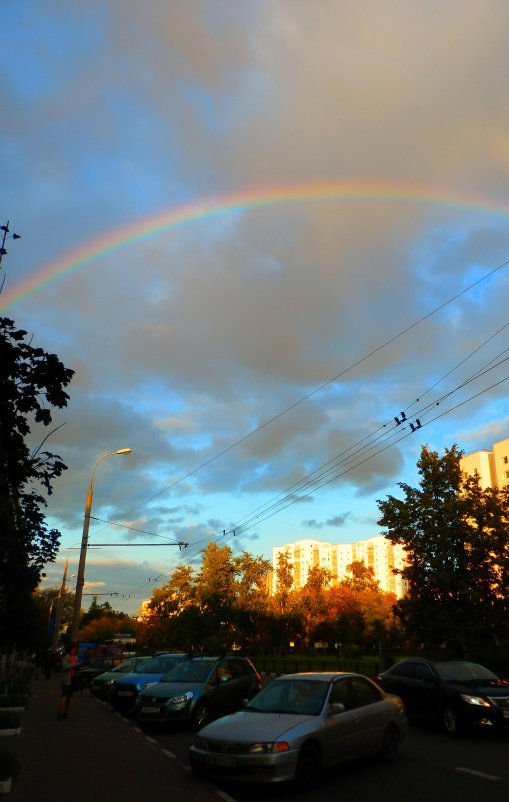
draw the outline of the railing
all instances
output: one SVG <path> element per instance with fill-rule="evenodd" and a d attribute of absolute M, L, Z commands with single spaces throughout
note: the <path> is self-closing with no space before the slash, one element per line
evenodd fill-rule
<path fill-rule="evenodd" d="M 281 674 L 311 672 L 339 671 L 360 673 L 372 678 L 376 677 L 382 668 L 379 661 L 367 658 L 353 659 L 318 658 L 292 657 L 256 657 L 252 658 L 257 670 L 263 673 L 272 673 Z"/>

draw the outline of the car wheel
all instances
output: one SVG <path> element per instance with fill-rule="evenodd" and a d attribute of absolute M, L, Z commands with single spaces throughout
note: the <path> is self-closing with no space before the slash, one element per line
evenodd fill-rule
<path fill-rule="evenodd" d="M 313 790 L 318 784 L 320 780 L 322 771 L 322 764 L 321 755 L 319 749 L 312 744 L 307 744 L 302 747 L 298 758 L 294 781 L 295 788 L 301 792 L 307 792 Z"/>
<path fill-rule="evenodd" d="M 457 714 L 454 709 L 449 706 L 444 708 L 442 720 L 443 720 L 443 725 L 447 734 L 451 736 L 455 736 L 459 735 L 461 729 Z"/>
<path fill-rule="evenodd" d="M 195 729 L 201 729 L 209 722 L 211 717 L 209 705 L 204 701 L 199 701 L 196 706 L 193 715 L 193 725 Z"/>
<path fill-rule="evenodd" d="M 383 735 L 381 749 L 381 754 L 382 758 L 385 763 L 391 763 L 397 760 L 399 753 L 399 733 L 397 727 L 393 725 L 389 725 L 385 730 Z"/>

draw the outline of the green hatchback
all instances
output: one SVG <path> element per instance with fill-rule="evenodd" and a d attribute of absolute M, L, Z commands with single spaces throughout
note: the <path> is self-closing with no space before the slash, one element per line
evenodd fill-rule
<path fill-rule="evenodd" d="M 261 687 L 260 676 L 252 663 L 247 657 L 202 657 L 190 659 L 175 666 L 157 682 L 139 693 L 135 706 L 135 715 L 141 727 L 179 722 L 189 722 L 196 729 L 203 727 L 213 718 L 217 718 L 240 709 L 257 694 Z"/>

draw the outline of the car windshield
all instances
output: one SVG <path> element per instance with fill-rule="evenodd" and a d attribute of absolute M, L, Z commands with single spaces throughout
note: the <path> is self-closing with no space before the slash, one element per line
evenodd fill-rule
<path fill-rule="evenodd" d="M 208 676 L 215 663 L 203 661 L 186 661 L 180 663 L 169 670 L 162 678 L 162 682 L 204 682 Z"/>
<path fill-rule="evenodd" d="M 118 665 L 112 668 L 111 671 L 117 673 L 132 672 L 136 665 L 134 661 L 130 659 L 125 661 Z"/>
<path fill-rule="evenodd" d="M 142 664 L 147 662 L 148 658 L 132 658 L 125 661 L 119 665 L 113 668 L 112 671 L 116 673 L 129 673 L 134 671 L 138 669 Z"/>
<path fill-rule="evenodd" d="M 476 663 L 461 661 L 453 661 L 446 663 L 435 663 L 435 668 L 440 678 L 446 681 L 490 680 L 498 679 L 496 675 L 488 669 L 481 665 Z"/>
<path fill-rule="evenodd" d="M 263 688 L 244 709 L 266 713 L 284 713 L 306 715 L 317 715 L 321 713 L 330 684 L 326 681 L 295 678 L 286 680 L 275 680 Z"/>
<path fill-rule="evenodd" d="M 135 668 L 135 673 L 147 674 L 154 673 L 162 674 L 168 671 L 182 659 L 181 656 L 173 655 L 161 655 L 151 658 Z"/>

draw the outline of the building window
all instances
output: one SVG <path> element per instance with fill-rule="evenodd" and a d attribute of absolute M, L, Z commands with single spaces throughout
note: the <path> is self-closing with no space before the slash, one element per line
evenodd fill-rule
<path fill-rule="evenodd" d="M 509 460 L 509 458 L 506 456 L 504 456 L 500 459 L 502 460 L 502 464 L 508 464 Z"/>
<path fill-rule="evenodd" d="M 509 479 L 509 471 L 504 471 L 503 474 L 504 479 Z"/>

